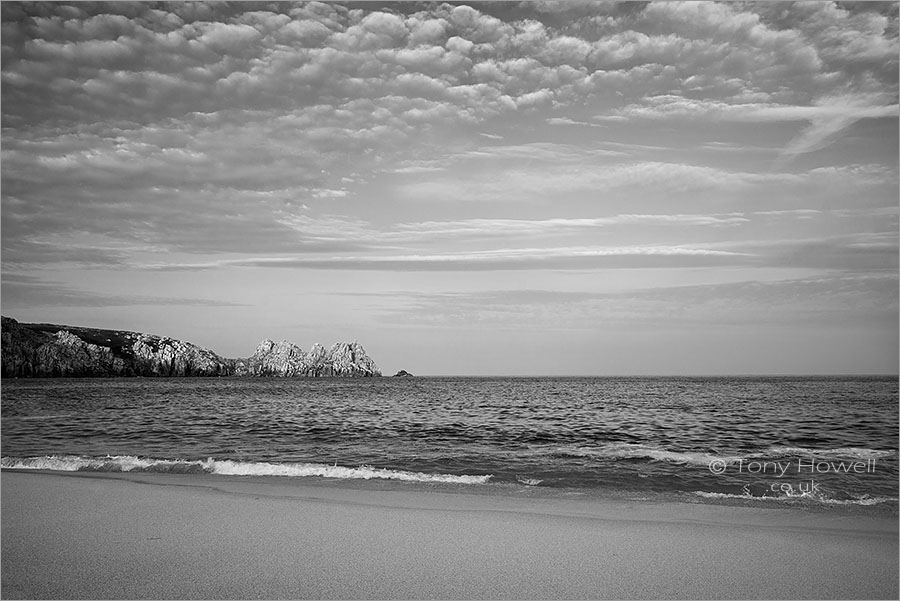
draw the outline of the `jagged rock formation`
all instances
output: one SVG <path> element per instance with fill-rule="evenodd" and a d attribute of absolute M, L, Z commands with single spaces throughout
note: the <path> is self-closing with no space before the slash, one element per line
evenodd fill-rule
<path fill-rule="evenodd" d="M 283 376 L 288 377 L 305 376 L 307 372 L 307 353 L 298 346 L 287 341 L 276 343 L 266 338 L 257 347 L 253 355 L 246 362 L 246 375 L 263 376 Z M 241 364 L 238 368 L 239 375 L 244 375 Z"/>
<path fill-rule="evenodd" d="M 364 349 L 359 343 L 354 341 L 353 343 L 342 342 L 336 343 L 330 348 L 323 366 L 323 375 L 330 376 L 380 376 L 381 373 L 374 361 L 367 355 Z"/>
<path fill-rule="evenodd" d="M 234 362 L 220 357 L 212 351 L 186 342 L 165 337 L 162 338 L 146 334 L 138 334 L 131 348 L 134 355 L 136 373 L 166 376 L 208 376 L 231 375 L 234 369 Z"/>
<path fill-rule="evenodd" d="M 358 342 L 348 343 L 337 343 L 327 350 L 319 344 L 314 344 L 309 352 L 305 352 L 298 346 L 287 341 L 275 342 L 266 338 L 258 345 L 254 354 L 245 361 L 240 361 L 236 367 L 236 375 L 295 377 L 376 377 L 381 375 L 380 370 Z"/>
<path fill-rule="evenodd" d="M 123 376 L 222 376 L 239 375 L 293 377 L 358 377 L 381 376 L 380 370 L 359 343 L 337 343 L 327 350 L 316 343 L 308 353 L 288 341 L 277 343 L 265 339 L 249 359 L 226 359 L 209 350 L 184 341 L 141 333 L 45 324 L 21 324 L 12 318 L 2 317 L 2 377 L 100 377 Z"/>
<path fill-rule="evenodd" d="M 20 324 L 14 319 L 2 317 L 2 376 L 7 377 L 54 377 L 167 376 L 206 376 L 229 375 L 233 372 L 233 361 L 222 358 L 210 350 L 179 340 L 139 333 L 46 324 Z"/>
<path fill-rule="evenodd" d="M 121 358 L 115 356 L 109 348 L 87 343 L 68 331 L 60 330 L 53 335 L 55 339 L 54 343 L 41 345 L 37 350 L 37 364 L 40 369 L 49 370 L 51 375 L 67 376 L 100 375 L 122 373 L 125 369 L 125 361 Z"/>

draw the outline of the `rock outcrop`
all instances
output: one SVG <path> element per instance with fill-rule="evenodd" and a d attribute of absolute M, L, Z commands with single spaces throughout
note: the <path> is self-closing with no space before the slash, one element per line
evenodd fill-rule
<path fill-rule="evenodd" d="M 401 369 L 396 374 L 395 372 L 394 377 L 413 377 L 413 374 L 412 374 L 405 370 Z"/>
<path fill-rule="evenodd" d="M 37 348 L 37 361 L 35 365 L 47 375 L 70 376 L 98 376 L 120 374 L 125 370 L 125 361 L 112 353 L 111 349 L 86 342 L 68 331 L 60 330 L 55 333 L 50 344 L 44 344 Z"/>
<path fill-rule="evenodd" d="M 242 362 L 238 367 L 238 375 L 269 376 L 294 377 L 307 375 L 307 353 L 298 346 L 287 341 L 276 343 L 266 338 L 257 347 L 253 355 L 247 360 L 246 365 Z"/>
<path fill-rule="evenodd" d="M 381 372 L 359 343 L 337 343 L 327 350 L 317 343 L 307 352 L 287 341 L 276 343 L 270 340 L 263 340 L 249 359 L 226 359 L 209 350 L 181 340 L 141 333 L 46 324 L 22 324 L 11 318 L 2 317 L 2 377 L 104 377 L 127 376 L 266 376 L 289 377 L 364 377 L 381 376 Z"/>
<path fill-rule="evenodd" d="M 234 370 L 234 362 L 219 356 L 210 350 L 185 342 L 165 337 L 159 337 L 146 334 L 138 334 L 131 347 L 135 365 L 135 371 L 142 375 L 175 376 L 216 376 L 231 375 Z"/>
<path fill-rule="evenodd" d="M 220 357 L 210 350 L 179 340 L 139 333 L 46 324 L 20 324 L 14 319 L 2 317 L 2 376 L 7 377 L 73 377 L 156 376 L 207 376 L 230 375 L 233 371 L 234 362 Z"/>
<path fill-rule="evenodd" d="M 374 377 L 381 376 L 380 370 L 358 342 L 348 343 L 337 343 L 327 350 L 319 344 L 314 344 L 308 352 L 304 352 L 300 347 L 287 341 L 275 342 L 266 338 L 258 345 L 254 354 L 245 361 L 239 361 L 236 370 L 236 375 L 291 377 Z"/>

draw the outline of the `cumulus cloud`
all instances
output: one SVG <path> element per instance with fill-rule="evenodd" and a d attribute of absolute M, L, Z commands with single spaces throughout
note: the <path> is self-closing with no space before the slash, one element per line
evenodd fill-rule
<path fill-rule="evenodd" d="M 335 250 L 337 244 L 298 227 L 297 209 L 324 215 L 339 203 L 353 211 L 369 199 L 364 184 L 391 175 L 399 180 L 377 190 L 370 202 L 534 200 L 589 193 L 615 198 L 627 189 L 639 194 L 731 195 L 772 185 L 802 186 L 807 174 L 772 176 L 734 165 L 697 164 L 681 156 L 647 156 L 667 146 L 652 140 L 625 140 L 616 129 L 638 121 L 805 122 L 810 125 L 781 151 L 785 159 L 825 146 L 860 119 L 896 116 L 896 13 L 880 5 L 852 10 L 833 4 L 800 4 L 781 7 L 720 3 L 577 4 L 396 5 L 313 2 L 282 7 L 234 4 L 115 4 L 3 3 L 3 227 L 4 265 L 51 262 L 68 243 L 85 262 L 126 261 L 140 245 L 191 253 L 321 253 Z M 545 141 L 540 127 L 570 135 L 591 131 L 591 144 Z M 93 235 L 111 235 L 122 244 L 92 251 L 80 239 Z M 896 173 L 849 173 L 847 181 L 892 180 Z M 842 174 L 821 172 L 822 181 L 840 181 Z M 646 207 L 613 211 L 620 215 L 641 213 Z"/>

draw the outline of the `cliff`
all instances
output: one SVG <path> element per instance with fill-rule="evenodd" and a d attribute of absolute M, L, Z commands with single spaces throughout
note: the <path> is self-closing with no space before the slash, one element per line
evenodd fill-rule
<path fill-rule="evenodd" d="M 7 377 L 70 377 L 151 376 L 207 376 L 230 375 L 233 371 L 233 362 L 222 358 L 210 350 L 179 340 L 134 332 L 98 329 L 48 324 L 21 324 L 12 318 L 2 317 L 2 376 Z"/>
<path fill-rule="evenodd" d="M 249 359 L 226 359 L 209 350 L 184 341 L 142 333 L 48 324 L 22 324 L 11 318 L 2 317 L 2 377 L 106 377 L 129 376 L 277 376 L 281 377 L 380 376 L 379 368 L 358 343 L 337 343 L 327 350 L 316 344 L 308 353 L 288 342 L 275 343 L 264 340 Z"/>

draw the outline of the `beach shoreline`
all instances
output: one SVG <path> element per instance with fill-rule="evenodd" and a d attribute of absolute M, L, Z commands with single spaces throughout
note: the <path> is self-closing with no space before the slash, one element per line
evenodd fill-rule
<path fill-rule="evenodd" d="M 647 502 L 546 494 L 474 494 L 467 487 L 330 482 L 326 480 L 141 473 L 57 472 L 2 470 L 2 597 L 11 598 L 760 598 L 898 598 L 897 516 L 699 503 Z"/>

